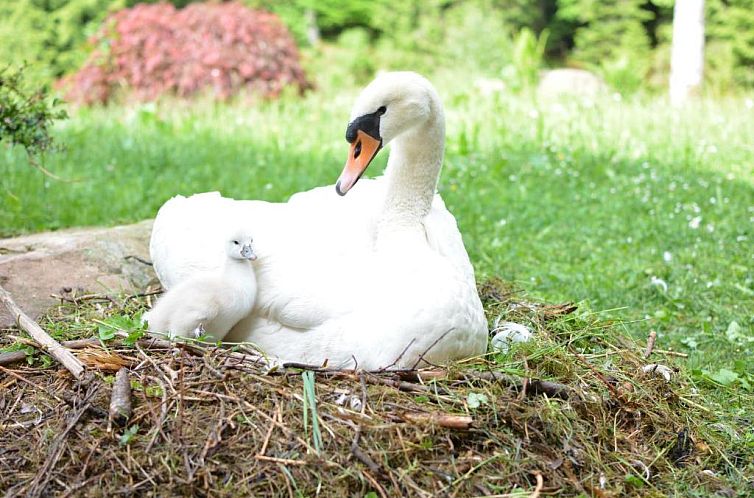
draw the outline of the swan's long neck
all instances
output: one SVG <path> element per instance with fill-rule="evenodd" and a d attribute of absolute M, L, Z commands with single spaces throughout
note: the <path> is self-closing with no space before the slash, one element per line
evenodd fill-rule
<path fill-rule="evenodd" d="M 400 135 L 393 140 L 387 168 L 385 173 L 387 185 L 383 209 L 377 228 L 377 242 L 389 233 L 400 232 L 411 232 L 424 237 L 424 220 L 431 208 L 443 159 L 445 131 L 444 114 L 438 98 L 432 100 L 431 113 L 428 121 Z"/>

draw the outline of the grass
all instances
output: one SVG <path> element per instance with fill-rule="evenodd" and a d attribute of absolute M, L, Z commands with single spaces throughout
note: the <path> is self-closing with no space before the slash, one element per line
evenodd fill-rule
<path fill-rule="evenodd" d="M 583 309 L 622 323 L 614 331 L 644 338 L 652 328 L 658 332 L 658 347 L 687 353 L 689 378 L 724 427 L 734 428 L 754 411 L 754 372 L 748 359 L 754 351 L 754 252 L 754 111 L 750 98 L 705 101 L 679 112 L 657 99 L 597 100 L 566 99 L 549 103 L 503 95 L 482 96 L 449 84 L 441 88 L 448 114 L 447 154 L 439 190 L 457 219 L 479 277 L 497 275 L 548 301 L 576 300 Z M 27 167 L 19 151 L 3 150 L 0 156 L 0 232 L 4 235 L 82 225 L 126 223 L 153 216 L 160 205 L 173 194 L 218 190 L 231 197 L 282 200 L 294 192 L 334 182 L 345 159 L 344 129 L 355 89 L 252 105 L 241 101 L 231 105 L 149 105 L 78 111 L 55 131 L 69 150 L 46 159 L 46 167 L 72 182 L 54 181 Z M 751 448 L 754 433 L 731 428 L 731 443 Z M 385 162 L 385 153 L 369 170 L 375 176 Z"/>
<path fill-rule="evenodd" d="M 663 344 L 692 352 L 714 352 L 713 367 L 750 352 L 754 279 L 751 250 L 754 221 L 754 110 L 747 100 L 707 102 L 679 114 L 655 100 L 622 102 L 573 100 L 546 104 L 529 99 L 472 96 L 468 91 L 444 91 L 448 115 L 447 157 L 439 189 L 459 223 L 479 275 L 500 275 L 545 298 L 586 301 L 595 309 L 625 308 L 615 313 L 630 320 L 646 320 L 630 328 L 645 335 L 649 328 L 657 328 Z M 20 152 L 6 149 L 0 157 L 0 194 L 4 208 L 0 213 L 0 235 L 74 226 L 125 223 L 151 217 L 169 196 L 217 189 L 231 197 L 283 200 L 295 192 L 335 181 L 345 157 L 344 128 L 355 90 L 335 95 L 319 94 L 260 105 L 141 106 L 82 110 L 56 130 L 69 151 L 48 158 L 45 166 L 71 182 L 57 181 L 28 168 Z M 742 332 L 737 342 L 721 341 L 733 321 Z M 369 172 L 377 175 L 385 161 L 384 154 Z"/>
<path fill-rule="evenodd" d="M 490 321 L 501 315 L 536 330 L 533 342 L 513 345 L 510 350 L 439 369 L 395 373 L 311 370 L 281 365 L 269 376 L 257 365 L 221 348 L 173 347 L 140 339 L 136 324 L 147 300 L 121 296 L 101 296 L 54 307 L 40 323 L 60 340 L 92 336 L 93 342 L 76 354 L 96 375 L 86 384 L 73 383 L 58 365 L 44 362 L 45 355 L 30 353 L 31 365 L 3 372 L 0 406 L 10 407 L 0 421 L 0 487 L 11 496 L 66 493 L 99 496 L 126 493 L 217 496 L 531 496 L 535 489 L 560 496 L 746 496 L 754 449 L 743 440 L 749 425 L 742 419 L 730 425 L 719 422 L 679 359 L 657 351 L 650 359 L 675 367 L 671 381 L 640 373 L 643 347 L 622 335 L 618 325 L 587 309 L 544 305 L 498 281 L 489 281 L 479 288 Z M 114 371 L 128 365 L 133 398 L 134 414 L 123 426 L 109 425 L 106 414 Z M 544 397 L 536 380 L 522 383 L 522 376 L 559 382 L 558 391 Z M 0 334 L 0 348 L 26 341 Z M 102 328 L 118 329 L 116 334 L 103 334 Z"/>

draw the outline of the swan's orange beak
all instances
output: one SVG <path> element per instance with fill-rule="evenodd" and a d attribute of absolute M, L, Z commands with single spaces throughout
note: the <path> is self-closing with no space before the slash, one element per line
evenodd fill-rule
<path fill-rule="evenodd" d="M 344 168 L 336 184 L 336 191 L 339 195 L 343 196 L 354 186 L 381 148 L 383 142 L 371 136 L 362 130 L 358 130 L 356 138 L 351 144 L 349 154 Z"/>

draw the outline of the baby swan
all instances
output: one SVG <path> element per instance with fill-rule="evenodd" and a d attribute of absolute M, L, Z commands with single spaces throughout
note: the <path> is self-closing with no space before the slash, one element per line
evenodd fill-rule
<path fill-rule="evenodd" d="M 251 262 L 257 258 L 252 249 L 252 237 L 245 231 L 238 230 L 226 243 L 226 261 L 220 271 L 200 273 L 180 283 L 167 291 L 165 295 L 158 300 L 154 308 L 143 316 L 143 320 L 147 322 L 150 333 L 167 334 L 172 338 L 177 337 L 195 338 L 207 334 L 215 341 L 221 341 L 236 323 L 249 314 L 254 306 L 257 290 L 256 278 Z"/>

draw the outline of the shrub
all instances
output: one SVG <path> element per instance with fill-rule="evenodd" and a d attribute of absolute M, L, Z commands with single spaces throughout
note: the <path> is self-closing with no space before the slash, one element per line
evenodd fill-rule
<path fill-rule="evenodd" d="M 67 95 L 70 100 L 84 103 L 107 102 L 122 88 L 140 100 L 151 100 L 165 94 L 189 97 L 203 91 L 209 91 L 217 97 L 225 99 L 245 88 L 269 96 L 276 96 L 289 84 L 302 91 L 310 87 L 300 66 L 298 51 L 289 33 L 273 13 L 249 9 L 238 3 L 196 3 L 179 10 L 169 3 L 139 5 L 119 11 L 107 18 L 102 28 L 92 40 L 96 48 L 83 68 L 62 82 L 69 90 Z"/>
<path fill-rule="evenodd" d="M 12 146 L 18 145 L 24 148 L 31 163 L 37 165 L 36 157 L 56 148 L 56 143 L 50 133 L 50 128 L 53 122 L 67 117 L 67 113 L 59 107 L 60 103 L 54 99 L 50 99 L 44 89 L 30 89 L 24 78 L 24 68 L 16 69 L 6 67 L 0 71 L 0 142 Z"/>

